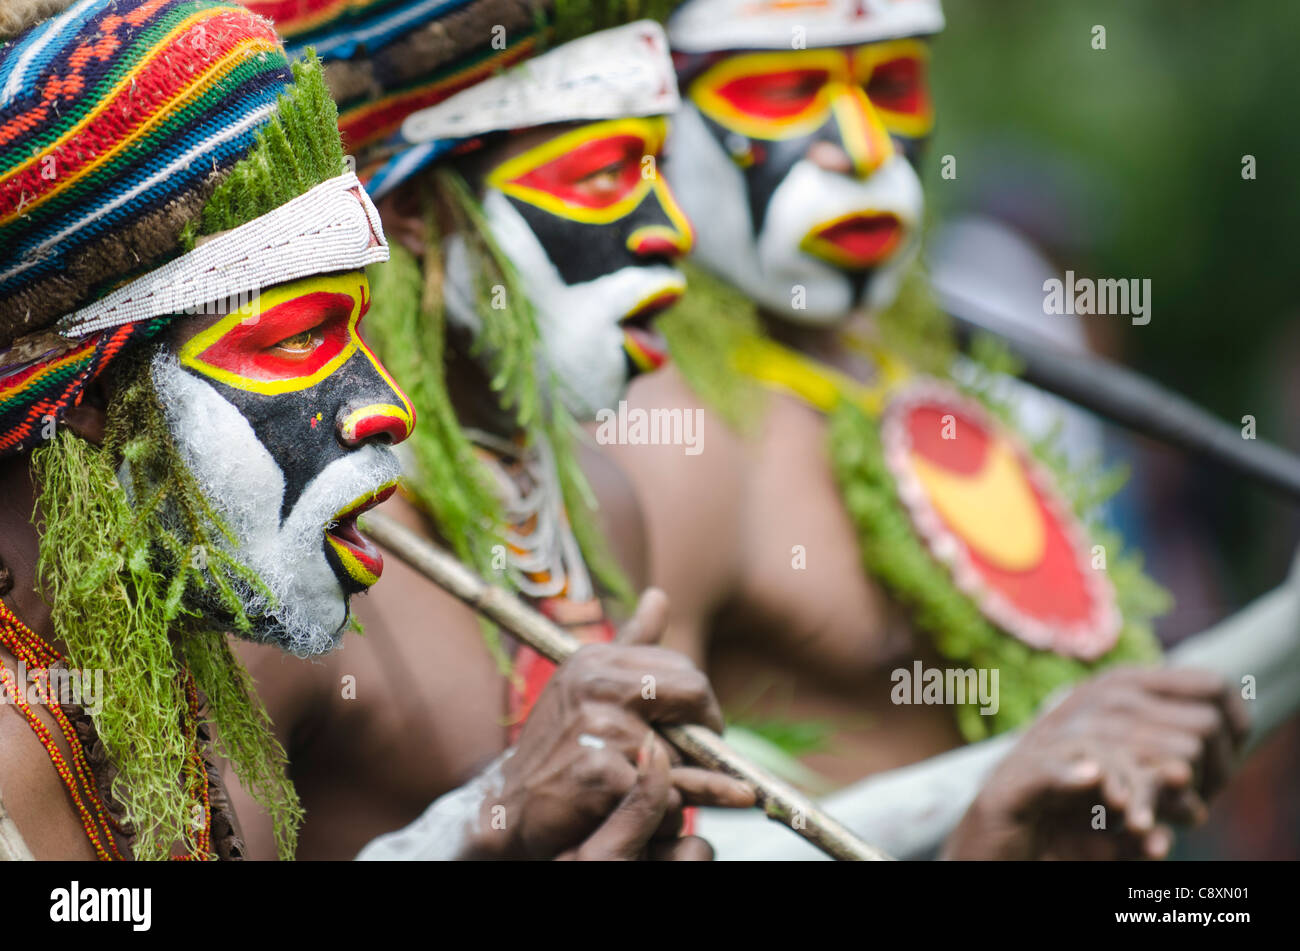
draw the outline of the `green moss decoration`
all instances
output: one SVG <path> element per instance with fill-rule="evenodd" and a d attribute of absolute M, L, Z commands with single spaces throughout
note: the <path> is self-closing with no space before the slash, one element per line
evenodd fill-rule
<path fill-rule="evenodd" d="M 639 19 L 649 19 L 664 22 L 681 0 L 557 0 L 553 17 L 554 43 L 559 44 L 601 30 L 613 28 Z"/>
<path fill-rule="evenodd" d="M 136 859 L 165 859 L 177 840 L 193 852 L 196 842 L 184 790 L 189 787 L 188 745 L 181 726 L 186 703 L 182 687 L 183 665 L 188 665 L 208 699 L 211 719 L 219 733 L 218 752 L 230 759 L 242 782 L 273 818 L 281 857 L 291 859 L 303 811 L 285 771 L 285 753 L 272 734 L 270 720 L 221 633 L 202 630 L 200 609 L 225 611 L 236 629 L 249 629 L 236 590 L 268 591 L 254 575 L 227 554 L 232 538 L 203 496 L 174 445 L 150 378 L 148 352 L 123 356 L 115 374 L 117 387 L 109 409 L 104 448 L 95 447 L 64 430 L 32 456 L 42 530 L 38 574 L 51 600 L 54 631 L 67 644 L 72 667 L 105 670 L 105 695 L 94 725 L 118 771 L 113 790 L 136 833 L 134 852 Z M 135 498 L 129 501 L 114 467 L 120 458 Z"/>
<path fill-rule="evenodd" d="M 679 265 L 685 274 L 689 291 L 670 310 L 661 316 L 656 325 L 668 342 L 673 364 L 691 384 L 707 405 L 738 433 L 749 434 L 762 416 L 760 409 L 765 392 L 762 386 L 718 357 L 737 352 L 745 341 L 762 334 L 755 303 L 721 279 L 687 261 Z"/>
<path fill-rule="evenodd" d="M 272 211 L 318 185 L 345 173 L 345 157 L 337 129 L 338 113 L 325 82 L 323 66 L 312 51 L 305 58 L 292 64 L 294 82 L 278 99 L 276 111 L 270 121 L 259 130 L 254 147 L 217 186 L 204 208 L 201 217 L 187 228 L 181 242 L 187 250 L 193 247 L 197 237 L 236 228 Z"/>

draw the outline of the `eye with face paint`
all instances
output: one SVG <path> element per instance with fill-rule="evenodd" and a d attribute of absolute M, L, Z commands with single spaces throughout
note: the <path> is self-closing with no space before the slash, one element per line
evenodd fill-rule
<path fill-rule="evenodd" d="M 597 410 L 616 403 L 633 375 L 658 368 L 666 358 L 666 346 L 653 328 L 654 317 L 678 299 L 685 290 L 685 280 L 673 262 L 691 249 L 695 234 L 658 168 L 667 129 L 663 118 L 625 118 L 562 128 L 491 165 L 483 178 L 483 208 L 494 237 L 517 270 L 537 316 L 544 354 L 559 381 L 566 406 L 580 419 L 593 418 Z M 465 291 L 449 295 L 448 313 L 473 325 L 474 319 L 456 299 L 473 300 Z M 449 251 L 449 281 L 466 286 L 467 276 Z"/>
<path fill-rule="evenodd" d="M 927 82 L 928 46 L 912 38 L 853 47 L 731 53 L 700 63 L 700 57 L 680 57 L 684 80 L 690 74 L 686 100 L 674 123 L 670 171 L 687 212 L 709 222 L 695 251 L 701 260 L 776 314 L 804 323 L 831 324 L 843 319 L 857 306 L 879 309 L 889 303 L 918 245 L 923 196 L 914 165 L 934 122 Z"/>
<path fill-rule="evenodd" d="M 348 616 L 348 598 L 375 583 L 383 567 L 378 547 L 356 530 L 356 516 L 392 494 L 400 469 L 389 446 L 408 437 L 415 419 L 409 402 L 359 336 L 358 326 L 369 305 L 369 286 L 362 271 L 302 279 L 264 291 L 249 312 L 231 312 L 158 354 L 153 365 L 154 380 L 180 451 L 204 493 L 236 537 L 236 557 L 259 574 L 275 598 L 274 604 L 246 603 L 256 636 L 301 655 L 319 653 L 336 645 Z"/>

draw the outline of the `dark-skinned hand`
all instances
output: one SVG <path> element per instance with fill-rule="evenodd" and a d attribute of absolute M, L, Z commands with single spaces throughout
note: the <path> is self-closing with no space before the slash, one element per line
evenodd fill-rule
<path fill-rule="evenodd" d="M 713 851 L 701 838 L 679 836 L 684 805 L 745 808 L 755 804 L 755 792 L 745 783 L 712 771 L 678 765 L 678 756 L 652 729 L 653 724 L 700 724 L 719 732 L 723 726 L 722 712 L 706 677 L 683 655 L 654 646 L 661 636 L 667 621 L 667 597 L 652 588 L 643 594 L 633 618 L 621 629 L 614 643 L 586 645 L 558 668 L 537 701 L 519 737 L 515 753 L 503 765 L 504 784 L 499 796 L 483 805 L 476 853 L 499 858 L 612 860 L 629 859 L 710 859 Z M 505 829 L 494 829 L 488 817 L 494 805 L 504 805 Z"/>
<path fill-rule="evenodd" d="M 1172 825 L 1195 825 L 1205 821 L 1208 801 L 1229 779 L 1249 724 L 1236 690 L 1216 675 L 1201 669 L 1127 669 L 1106 673 L 1081 684 L 1026 732 L 988 780 L 946 845 L 944 857 L 958 859 L 1163 859 L 1172 845 Z M 1105 829 L 1096 828 L 1097 805 L 1104 807 Z"/>

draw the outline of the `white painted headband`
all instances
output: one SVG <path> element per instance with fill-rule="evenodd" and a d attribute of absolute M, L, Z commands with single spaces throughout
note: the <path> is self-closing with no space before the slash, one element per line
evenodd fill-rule
<path fill-rule="evenodd" d="M 652 21 L 639 21 L 570 41 L 406 118 L 401 130 L 402 138 L 412 145 L 443 139 L 461 139 L 486 133 L 566 121 L 592 121 L 600 119 L 668 114 L 680 105 L 675 76 L 664 28 Z"/>
<path fill-rule="evenodd" d="M 318 274 L 359 269 L 388 259 L 389 253 L 377 210 L 354 174 L 350 172 L 321 184 L 260 217 L 209 239 L 192 250 L 60 320 L 54 327 L 62 336 L 73 338 L 155 317 L 192 312 L 216 300 L 249 295 L 286 282 Z"/>
<path fill-rule="evenodd" d="M 932 34 L 943 30 L 944 20 L 939 0 L 805 0 L 796 4 L 786 0 L 687 0 L 668 21 L 668 33 L 673 51 L 702 52 L 747 49 L 797 49 L 858 44 L 907 36 Z"/>

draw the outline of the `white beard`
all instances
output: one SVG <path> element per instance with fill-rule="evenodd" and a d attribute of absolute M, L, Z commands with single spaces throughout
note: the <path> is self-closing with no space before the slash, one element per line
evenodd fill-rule
<path fill-rule="evenodd" d="M 396 480 L 401 471 L 393 451 L 370 443 L 325 467 L 307 486 L 281 526 L 280 512 L 286 486 L 282 470 L 256 435 L 247 419 L 209 383 L 183 369 L 173 354 L 163 350 L 154 360 L 151 373 L 181 457 L 197 480 L 200 490 L 237 539 L 231 555 L 261 578 L 273 596 L 272 604 L 251 591 L 240 591 L 245 611 L 253 623 L 255 637 L 302 657 L 323 653 L 337 647 L 348 615 L 347 597 L 325 554 L 324 528 L 333 525 L 333 516 L 361 496 Z"/>
<path fill-rule="evenodd" d="M 805 159 L 796 163 L 771 197 L 762 231 L 755 236 L 744 176 L 709 130 L 697 109 L 688 103 L 675 114 L 671 125 L 667 173 L 686 216 L 700 223 L 694 254 L 697 260 L 777 315 L 804 325 L 828 326 L 841 322 L 858 306 L 875 312 L 889 305 L 896 295 L 904 273 L 918 249 L 923 206 L 923 192 L 914 168 L 898 153 L 867 179 L 830 172 Z M 874 268 L 864 299 L 854 300 L 853 283 L 844 272 L 804 252 L 799 245 L 813 227 L 852 212 L 885 212 L 895 214 L 904 226 L 904 239 L 888 260 Z M 803 288 L 803 308 L 797 306 L 796 288 Z"/>
<path fill-rule="evenodd" d="M 615 406 L 629 383 L 621 320 L 638 304 L 664 290 L 685 287 L 681 273 L 668 265 L 629 266 L 584 283 L 566 284 L 531 227 L 501 192 L 489 188 L 483 200 L 484 214 L 496 242 L 515 267 L 535 311 L 544 359 L 556 378 L 564 406 L 580 421 L 592 420 L 600 409 Z M 474 306 L 473 285 L 463 242 L 453 236 L 447 243 L 447 311 L 451 320 L 477 334 L 481 320 Z"/>

